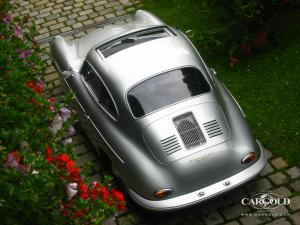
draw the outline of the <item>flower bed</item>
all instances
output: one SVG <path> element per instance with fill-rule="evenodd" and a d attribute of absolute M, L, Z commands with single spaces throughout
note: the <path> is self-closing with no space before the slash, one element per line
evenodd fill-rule
<path fill-rule="evenodd" d="M 48 87 L 52 84 L 44 81 L 42 77 L 47 66 L 40 58 L 41 50 L 37 44 L 31 41 L 35 33 L 34 27 L 27 26 L 28 17 L 14 18 L 6 14 L 8 8 L 6 2 L 0 2 L 0 17 L 0 116 L 1 120 L 0 133 L 0 210 L 1 224 L 99 224 L 116 211 L 124 209 L 124 198 L 121 192 L 114 189 L 108 189 L 108 178 L 101 182 L 87 182 L 83 172 L 75 164 L 70 137 L 75 131 L 72 125 L 75 121 L 68 107 L 69 97 L 62 97 L 60 101 L 49 96 Z"/>

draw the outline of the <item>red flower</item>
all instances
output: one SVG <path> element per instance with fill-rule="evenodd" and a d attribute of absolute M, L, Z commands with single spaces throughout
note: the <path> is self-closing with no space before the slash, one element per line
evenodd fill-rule
<path fill-rule="evenodd" d="M 86 184 L 82 183 L 80 186 L 79 190 L 82 192 L 87 192 L 87 188 Z"/>
<path fill-rule="evenodd" d="M 55 102 L 55 98 L 52 97 L 48 99 L 48 100 L 50 104 L 54 104 Z"/>
<path fill-rule="evenodd" d="M 42 82 L 38 82 L 37 85 L 36 90 L 39 95 L 42 94 L 43 88 L 43 86 Z"/>
<path fill-rule="evenodd" d="M 92 185 L 92 187 L 90 187 L 89 195 L 91 199 L 96 200 L 94 199 L 98 198 L 99 194 L 99 190 L 98 189 L 100 188 L 100 184 L 97 182 L 93 182 Z"/>
<path fill-rule="evenodd" d="M 100 183 L 99 182 L 95 182 L 95 180 L 92 184 L 92 186 L 96 189 L 100 188 Z"/>
<path fill-rule="evenodd" d="M 104 202 L 108 203 L 108 199 L 109 193 L 106 188 L 105 186 L 101 186 L 99 192 L 100 196 L 101 195 L 103 202 Z"/>
<path fill-rule="evenodd" d="M 68 214 L 67 210 L 63 210 L 62 212 L 63 216 L 67 217 L 68 215 Z"/>
<path fill-rule="evenodd" d="M 52 149 L 48 146 L 46 149 L 46 161 L 47 159 L 48 163 L 51 163 L 53 160 L 52 155 L 51 157 L 52 153 Z"/>
<path fill-rule="evenodd" d="M 80 180 L 79 171 L 80 173 L 80 168 L 75 167 L 75 161 L 73 160 L 68 160 L 66 163 L 66 168 L 68 172 L 69 177 L 73 180 L 78 180 L 76 181 Z"/>
<path fill-rule="evenodd" d="M 89 198 L 88 197 L 87 191 L 87 187 L 86 184 L 82 183 L 79 188 L 80 193 L 81 191 L 80 198 L 85 199 Z"/>
<path fill-rule="evenodd" d="M 63 153 L 58 155 L 55 157 L 55 159 L 56 161 L 65 163 L 69 161 L 69 156 L 67 154 Z"/>
<path fill-rule="evenodd" d="M 10 153 L 17 161 L 18 162 L 20 162 L 21 158 L 21 157 L 17 150 L 14 151 Z"/>
<path fill-rule="evenodd" d="M 88 194 L 84 192 L 85 193 L 81 193 L 80 196 L 80 198 L 85 200 L 86 199 L 88 198 Z"/>
<path fill-rule="evenodd" d="M 119 203 L 115 206 L 120 210 L 121 210 L 125 208 L 125 200 L 123 194 L 115 189 L 113 189 L 110 191 L 115 201 Z"/>
<path fill-rule="evenodd" d="M 86 210 L 84 209 L 78 209 L 80 210 L 76 210 L 73 215 L 74 218 L 76 218 L 80 217 L 84 214 Z"/>
<path fill-rule="evenodd" d="M 106 187 L 101 185 L 99 182 L 93 182 L 89 189 L 83 181 L 79 174 L 80 168 L 75 166 L 75 161 L 71 159 L 68 155 L 64 153 L 56 155 L 57 156 L 52 156 L 52 149 L 48 146 L 46 146 L 46 155 L 45 157 L 49 163 L 54 163 L 58 169 L 64 170 L 68 172 L 68 177 L 62 176 L 61 175 L 60 179 L 69 182 L 77 183 L 77 188 L 78 194 L 74 195 L 84 200 L 89 199 L 94 200 L 101 196 L 103 202 L 104 202 L 109 206 L 114 206 L 120 210 L 124 209 L 125 203 L 123 194 L 115 189 L 108 191 Z M 81 216 L 88 210 L 84 209 L 80 209 L 76 211 L 72 214 L 72 212 L 66 210 L 67 206 L 63 206 L 61 211 L 64 216 L 70 216 L 71 214 L 74 219 Z"/>
<path fill-rule="evenodd" d="M 250 47 L 245 43 L 241 43 L 240 46 L 241 51 L 245 54 L 249 54 L 251 51 Z"/>
<path fill-rule="evenodd" d="M 51 105 L 47 107 L 49 108 L 48 109 L 52 112 L 56 111 L 55 110 L 55 108 Z"/>
<path fill-rule="evenodd" d="M 32 80 L 31 80 L 27 82 L 26 83 L 25 85 L 33 91 L 39 94 L 40 96 L 42 93 L 43 87 L 42 82 L 36 82 Z"/>
<path fill-rule="evenodd" d="M 75 163 L 75 161 L 73 160 L 68 160 L 66 164 L 66 169 L 67 169 L 69 173 L 71 173 L 74 167 Z"/>
<path fill-rule="evenodd" d="M 238 64 L 239 60 L 235 57 L 233 56 L 231 57 L 230 66 L 236 66 L 234 65 Z"/>
<path fill-rule="evenodd" d="M 93 200 L 94 200 L 98 197 L 98 193 L 96 189 L 91 189 L 89 193 L 89 197 Z"/>
<path fill-rule="evenodd" d="M 112 189 L 111 192 L 113 196 L 116 200 L 123 201 L 124 201 L 124 197 L 122 193 L 114 189 Z"/>
<path fill-rule="evenodd" d="M 68 212 L 67 209 L 69 206 L 65 203 L 64 203 L 60 205 L 60 211 L 62 212 L 63 216 L 66 216 L 64 217 L 68 216 Z"/>

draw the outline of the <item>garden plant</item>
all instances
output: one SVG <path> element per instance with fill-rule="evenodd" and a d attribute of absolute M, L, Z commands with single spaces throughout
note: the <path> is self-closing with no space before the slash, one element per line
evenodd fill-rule
<path fill-rule="evenodd" d="M 31 19 L 25 16 L 21 18 L 12 17 L 7 13 L 9 8 L 7 2 L 1 2 L 0 17 L 0 145 L 0 212 L 1 224 L 100 224 L 115 212 L 124 208 L 124 198 L 122 193 L 115 189 L 110 188 L 109 184 L 111 180 L 108 176 L 101 182 L 90 182 L 85 172 L 76 165 L 70 137 L 76 132 L 73 126 L 75 119 L 67 103 L 72 99 L 72 95 L 59 98 L 54 98 L 49 95 L 49 89 L 52 83 L 43 81 L 46 65 L 40 58 L 41 50 L 38 44 L 32 41 L 35 34 L 35 29 L 26 23 Z"/>
<path fill-rule="evenodd" d="M 274 27 L 274 19 L 282 9 L 289 6 L 290 1 L 286 0 L 285 1 L 275 0 L 218 0 L 208 1 L 204 0 L 205 4 L 203 6 L 209 13 L 211 17 L 217 21 L 217 26 L 213 28 L 208 29 L 201 34 L 201 43 L 206 49 L 215 50 L 219 48 L 227 49 L 230 57 L 230 66 L 234 66 L 239 63 L 239 58 L 250 55 L 254 51 L 259 50 L 266 46 L 268 42 L 272 39 L 274 35 L 273 31 Z"/>

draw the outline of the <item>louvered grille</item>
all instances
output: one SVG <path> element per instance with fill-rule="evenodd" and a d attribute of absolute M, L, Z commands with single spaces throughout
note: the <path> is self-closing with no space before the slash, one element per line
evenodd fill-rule
<path fill-rule="evenodd" d="M 223 133 L 221 127 L 220 127 L 218 122 L 216 120 L 212 120 L 212 121 L 207 122 L 203 124 L 204 127 L 210 139 L 211 138 L 224 134 Z"/>
<path fill-rule="evenodd" d="M 186 113 L 178 116 L 172 119 L 181 137 L 184 144 L 187 149 L 191 149 L 201 145 L 205 144 L 206 142 L 205 138 L 199 127 L 199 126 L 192 113 L 193 112 L 188 112 Z"/>
<path fill-rule="evenodd" d="M 182 149 L 181 148 L 181 147 L 175 135 L 173 135 L 169 137 L 159 141 L 161 142 L 161 143 L 165 153 L 167 154 L 165 155 L 170 155 Z"/>

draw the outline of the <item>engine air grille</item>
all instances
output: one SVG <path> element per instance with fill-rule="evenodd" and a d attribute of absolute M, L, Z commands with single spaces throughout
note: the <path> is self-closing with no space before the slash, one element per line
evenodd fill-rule
<path fill-rule="evenodd" d="M 220 125 L 219 127 L 219 123 L 215 120 L 214 120 L 207 122 L 203 124 L 204 127 L 210 139 L 211 138 L 212 138 L 223 134 Z"/>
<path fill-rule="evenodd" d="M 204 136 L 200 129 L 198 124 L 193 115 L 192 112 L 188 112 L 181 115 L 177 116 L 173 118 L 173 121 L 180 135 L 185 146 L 188 150 L 204 144 L 206 143 L 205 137 Z"/>
<path fill-rule="evenodd" d="M 175 135 L 173 135 L 169 137 L 159 141 L 161 142 L 161 143 L 165 153 L 167 154 L 165 155 L 170 155 L 182 149 L 181 148 L 181 147 Z"/>

